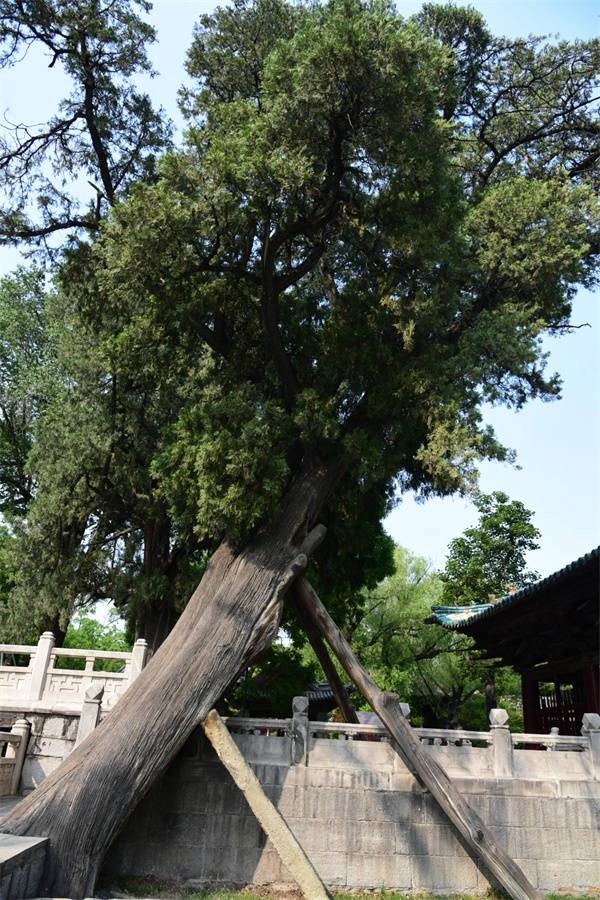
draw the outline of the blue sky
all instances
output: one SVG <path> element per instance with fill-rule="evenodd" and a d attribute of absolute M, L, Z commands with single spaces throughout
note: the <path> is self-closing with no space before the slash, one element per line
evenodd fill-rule
<path fill-rule="evenodd" d="M 545 577 L 600 544 L 600 325 L 599 292 L 581 291 L 575 300 L 573 324 L 590 323 L 566 336 L 544 342 L 549 356 L 548 368 L 561 374 L 563 381 L 563 399 L 550 403 L 533 402 L 517 413 L 503 409 L 490 410 L 486 418 L 495 427 L 501 440 L 517 451 L 519 469 L 492 463 L 482 466 L 481 487 L 484 491 L 502 490 L 534 511 L 534 522 L 542 533 L 540 550 L 531 554 L 529 565 Z M 568 39 L 589 37 L 600 34 L 600 6 L 596 0 L 478 0 L 469 4 L 483 12 L 492 31 L 508 35 L 557 34 Z M 406 496 L 385 522 L 392 537 L 415 553 L 429 558 L 437 568 L 443 565 L 449 541 L 476 521 L 476 512 L 468 499 L 435 499 L 419 505 Z M 175 95 L 184 78 L 183 63 L 194 23 L 202 13 L 209 12 L 215 5 L 204 0 L 155 0 L 151 18 L 159 37 L 151 55 L 159 74 L 149 89 L 156 101 L 175 116 Z M 52 101 L 53 87 L 45 69 L 32 72 L 30 81 L 5 72 L 0 79 L 0 107 L 31 121 L 30 114 L 43 117 L 43 108 Z M 0 248 L 0 274 L 10 270 L 17 263 L 16 253 Z M 397 0 L 398 11 L 409 16 L 422 5 L 411 0 Z"/>

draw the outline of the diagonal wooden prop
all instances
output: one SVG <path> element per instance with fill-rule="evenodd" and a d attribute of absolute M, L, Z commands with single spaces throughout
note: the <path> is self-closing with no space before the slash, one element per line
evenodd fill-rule
<path fill-rule="evenodd" d="M 308 858 L 282 816 L 266 794 L 254 773 L 242 755 L 217 711 L 212 709 L 203 723 L 203 729 L 220 759 L 227 769 L 237 786 L 243 793 L 250 807 L 277 851 L 281 859 L 297 882 L 307 900 L 332 900 L 331 895 L 324 886 Z"/>
<path fill-rule="evenodd" d="M 461 834 L 474 857 L 480 860 L 488 872 L 514 900 L 541 900 L 542 894 L 532 886 L 520 868 L 496 842 L 479 816 L 470 808 L 456 788 L 443 768 L 426 752 L 401 712 L 397 696 L 380 690 L 361 664 L 308 581 L 301 576 L 291 589 L 296 604 L 325 638 L 342 666 L 361 693 L 381 719 L 393 738 L 395 748 L 408 768 L 430 792 L 448 818 Z"/>

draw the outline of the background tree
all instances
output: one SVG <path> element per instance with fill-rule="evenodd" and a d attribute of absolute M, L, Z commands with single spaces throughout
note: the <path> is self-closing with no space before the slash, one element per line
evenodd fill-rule
<path fill-rule="evenodd" d="M 538 540 L 541 534 L 531 521 L 533 513 L 519 501 L 511 501 L 504 492 L 494 492 L 488 495 L 482 493 L 473 501 L 479 513 L 478 523 L 451 542 L 444 570 L 440 576 L 444 586 L 441 602 L 451 605 L 465 605 L 492 601 L 536 581 L 539 575 L 527 568 L 527 554 L 539 547 Z"/>
<path fill-rule="evenodd" d="M 394 572 L 371 589 L 365 591 L 361 617 L 348 636 L 358 656 L 377 682 L 399 695 L 401 699 L 410 703 L 415 669 L 419 661 L 437 655 L 440 651 L 439 641 L 434 631 L 423 622 L 431 612 L 431 607 L 439 601 L 442 587 L 439 577 L 426 559 L 414 555 L 407 549 L 397 546 L 394 553 Z M 412 703 L 413 713 L 419 714 Z"/>
<path fill-rule="evenodd" d="M 52 342 L 46 329 L 45 314 L 46 293 L 43 272 L 39 269 L 20 268 L 12 275 L 0 279 L 0 515 L 13 521 L 23 517 L 35 491 L 33 478 L 27 467 L 27 460 L 32 446 L 35 423 L 53 391 L 55 379 Z"/>
<path fill-rule="evenodd" d="M 122 372 L 109 343 L 115 332 L 99 323 L 91 330 L 70 300 L 69 291 L 52 291 L 45 297 L 44 321 L 34 335 L 29 320 L 20 340 L 32 352 L 45 340 L 52 345 L 52 372 L 36 355 L 37 381 L 32 380 L 31 363 L 9 331 L 6 340 L 21 369 L 29 365 L 22 378 L 30 398 L 37 382 L 44 385 L 44 400 L 22 417 L 29 430 L 19 446 L 19 473 L 36 487 L 21 505 L 14 584 L 3 625 L 4 633 L 17 642 L 51 628 L 61 644 L 72 613 L 100 600 L 113 600 L 127 620 L 132 637 L 146 637 L 152 653 L 168 632 L 203 569 L 205 559 L 190 533 L 175 543 L 165 504 L 156 494 L 150 464 L 161 427 L 173 417 L 177 368 L 173 365 L 158 390 L 143 370 Z M 0 458 L 12 463 L 14 439 Z M 53 376 L 53 389 L 49 394 L 48 379 Z M 6 491 L 11 483 L 4 478 Z"/>
<path fill-rule="evenodd" d="M 363 614 L 351 635 L 352 646 L 377 683 L 394 692 L 411 706 L 411 722 L 431 727 L 461 727 L 487 731 L 488 725 L 485 685 L 487 679 L 495 678 L 497 702 L 510 710 L 512 727 L 517 730 L 523 714 L 517 709 L 520 696 L 519 678 L 509 668 L 497 669 L 488 660 L 482 660 L 470 638 L 426 621 L 431 615 L 432 607 L 440 602 L 444 588 L 440 573 L 433 571 L 428 561 L 401 547 L 395 547 L 395 572 L 369 591 L 364 591 Z"/>
<path fill-rule="evenodd" d="M 101 621 L 93 614 L 97 611 L 92 608 L 85 613 L 81 613 L 74 616 L 67 629 L 64 642 L 64 647 L 76 649 L 92 649 L 121 652 L 131 652 L 132 645 L 123 629 L 117 610 L 113 607 L 109 609 L 105 621 Z M 120 660 L 96 660 L 95 668 L 99 670 L 112 671 L 119 671 L 123 665 Z M 61 657 L 57 661 L 58 667 L 62 663 L 64 668 L 85 668 L 85 659 Z"/>
<path fill-rule="evenodd" d="M 90 251 L 78 248 L 68 254 L 61 281 L 92 327 L 96 316 L 123 316 L 123 325 L 107 342 L 125 366 L 142 366 L 161 386 L 164 360 L 190 351 L 174 420 L 162 432 L 151 470 L 176 528 L 191 527 L 198 541 L 220 542 L 201 583 L 169 637 L 100 729 L 2 823 L 5 831 L 51 835 L 45 887 L 75 897 L 91 891 L 105 848 L 137 801 L 235 678 L 270 644 L 277 632 L 285 590 L 305 567 L 323 533 L 313 528 L 321 515 L 341 521 L 345 509 L 382 510 L 396 488 L 414 487 L 424 494 L 465 490 L 474 482 L 477 460 L 508 455 L 482 422 L 481 405 L 488 400 L 520 407 L 528 398 L 557 396 L 558 380 L 545 375 L 539 335 L 566 328 L 573 285 L 592 280 L 599 212 L 590 167 L 570 165 L 573 142 L 585 121 L 592 131 L 597 44 L 560 45 L 549 64 L 545 44 L 528 43 L 529 67 L 536 77 L 523 85 L 511 44 L 493 42 L 475 68 L 470 90 L 482 99 L 470 106 L 458 75 L 457 52 L 383 4 L 338 0 L 305 10 L 270 0 L 217 11 L 199 23 L 188 68 L 198 83 L 189 134 L 181 151 L 166 156 L 154 183 L 138 183 L 113 210 Z M 268 9 L 275 39 L 265 46 L 252 41 L 252 23 L 261 9 Z M 457 114 L 444 118 L 454 77 Z M 326 543 L 315 562 L 327 578 Z M 97 792 L 93 785 L 108 778 L 113 789 Z"/>
<path fill-rule="evenodd" d="M 52 4 L 3 0 L 0 4 L 0 67 L 18 66 L 28 53 L 42 53 L 48 61 L 48 77 L 60 72 L 72 86 L 71 93 L 59 103 L 57 113 L 42 125 L 5 120 L 0 133 L 0 161 L 5 197 L 0 219 L 0 235 L 4 241 L 41 241 L 53 234 L 81 229 L 95 231 L 106 211 L 132 182 L 152 175 L 157 154 L 164 150 L 170 132 L 162 113 L 155 112 L 148 97 L 134 87 L 133 76 L 152 71 L 146 55 L 146 45 L 154 39 L 154 31 L 134 10 L 148 11 L 151 5 L 143 0 L 112 0 L 103 3 L 86 0 L 56 0 Z"/>
<path fill-rule="evenodd" d="M 56 114 L 43 125 L 4 121 L 0 143 L 0 168 L 4 176 L 4 205 L 0 215 L 0 241 L 46 243 L 52 237 L 96 231 L 105 213 L 136 179 L 154 177 L 156 156 L 168 146 L 170 127 L 162 112 L 155 112 L 149 99 L 134 83 L 135 75 L 152 72 L 145 51 L 155 32 L 135 11 L 148 12 L 150 5 L 142 0 L 96 3 L 89 2 L 25 3 L 3 0 L 0 5 L 1 66 L 16 67 L 27 54 L 43 53 L 59 84 L 71 84 L 72 92 L 59 103 Z M 51 628 L 60 642 L 73 609 L 106 595 L 107 587 L 128 608 L 132 630 L 158 645 L 176 618 L 177 598 L 174 583 L 181 580 L 178 551 L 173 556 L 166 513 L 143 513 L 132 526 L 130 486 L 121 484 L 121 501 L 108 499 L 107 483 L 116 476 L 114 469 L 101 480 L 98 472 L 110 459 L 106 417 L 100 411 L 110 373 L 103 371 L 95 383 L 95 398 L 89 402 L 91 371 L 85 372 L 86 388 L 75 381 L 83 374 L 71 358 L 67 383 L 81 388 L 78 401 L 63 390 L 39 427 L 35 445 L 44 447 L 30 460 L 31 440 L 13 429 L 10 450 L 0 447 L 2 458 L 19 467 L 22 499 L 20 513 L 33 498 L 31 483 L 38 479 L 45 483 L 29 509 L 20 542 L 22 552 L 11 615 L 5 626 L 13 632 Z M 8 490 L 17 473 L 2 471 L 2 486 Z M 64 431 L 73 428 L 71 450 L 65 448 Z M 72 334 L 80 331 L 68 312 Z M 132 574 L 141 576 L 132 589 Z M 76 406 L 82 418 L 74 422 Z M 132 397 L 122 407 L 136 403 Z"/>
<path fill-rule="evenodd" d="M 313 656 L 292 645 L 275 641 L 265 652 L 257 663 L 247 668 L 238 680 L 228 690 L 220 705 L 227 714 L 236 713 L 244 716 L 290 718 L 293 698 L 304 693 L 318 679 L 319 669 Z"/>
<path fill-rule="evenodd" d="M 480 495 L 474 501 L 479 514 L 479 523 L 451 541 L 444 570 L 439 574 L 442 585 L 441 602 L 450 605 L 463 605 L 492 602 L 537 580 L 538 575 L 527 568 L 526 554 L 538 548 L 539 530 L 530 522 L 533 515 L 520 501 L 513 501 L 501 491 Z M 520 704 L 520 678 L 508 667 L 500 667 L 492 660 L 483 659 L 470 638 L 450 632 L 433 624 L 429 627 L 445 633 L 444 641 L 449 645 L 455 644 L 461 650 L 458 657 L 444 657 L 427 665 L 420 674 L 420 694 L 430 697 L 435 709 L 447 708 L 446 719 L 457 722 L 459 712 L 465 725 L 465 717 L 484 713 L 479 727 L 486 727 L 488 710 L 500 704 L 510 709 L 512 726 L 517 728 L 522 719 Z M 476 695 L 485 699 L 485 704 L 466 710 L 463 702 Z"/>
<path fill-rule="evenodd" d="M 13 566 L 11 558 L 11 547 L 13 539 L 9 531 L 4 525 L 0 525 L 0 622 L 2 618 L 4 608 L 8 600 L 13 582 Z"/>

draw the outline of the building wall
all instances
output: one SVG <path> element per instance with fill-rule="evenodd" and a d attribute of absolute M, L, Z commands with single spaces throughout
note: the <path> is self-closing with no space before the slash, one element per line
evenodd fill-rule
<path fill-rule="evenodd" d="M 272 800 L 280 810 L 326 884 L 333 888 L 378 887 L 413 890 L 485 892 L 490 884 L 428 793 L 422 790 L 387 743 L 313 739 L 307 765 L 289 766 L 290 750 L 287 738 L 237 734 L 234 738 Z M 184 879 L 199 885 L 287 882 L 291 879 L 240 793 L 203 738 L 195 736 L 161 782 L 143 800 L 109 852 L 103 875 L 150 875 L 163 879 Z M 491 829 L 493 836 L 514 857 L 532 883 L 544 891 L 590 892 L 600 890 L 600 782 L 579 775 L 568 779 L 569 756 L 574 764 L 577 753 L 518 750 L 530 760 L 518 763 L 518 771 L 535 770 L 535 757 L 540 763 L 539 777 L 498 778 L 489 774 L 484 749 L 474 758 L 475 748 L 468 748 L 468 756 L 478 762 L 463 765 L 453 774 L 466 799 Z M 458 752 L 461 748 L 431 747 L 436 757 L 450 749 Z M 559 778 L 549 775 L 553 764 L 566 773 Z"/>

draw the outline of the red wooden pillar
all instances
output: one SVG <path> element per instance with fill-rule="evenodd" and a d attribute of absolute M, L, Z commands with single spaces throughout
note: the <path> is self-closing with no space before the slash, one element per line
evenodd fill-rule
<path fill-rule="evenodd" d="M 538 682 L 528 673 L 523 673 L 521 678 L 524 724 L 524 729 L 526 733 L 541 733 L 542 729 L 542 725 L 539 704 L 539 691 Z"/>
<path fill-rule="evenodd" d="M 585 711 L 588 712 L 600 713 L 600 671 L 597 665 L 585 665 L 582 670 L 584 693 Z"/>

